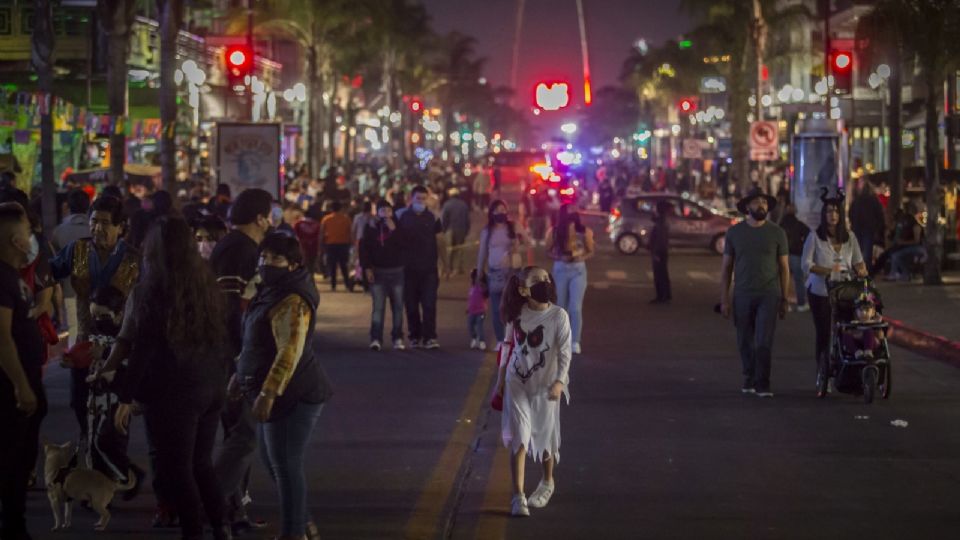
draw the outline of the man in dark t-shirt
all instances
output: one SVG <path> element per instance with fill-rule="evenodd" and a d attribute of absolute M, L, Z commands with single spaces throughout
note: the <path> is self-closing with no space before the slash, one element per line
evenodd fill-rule
<path fill-rule="evenodd" d="M 46 413 L 46 401 L 41 376 L 43 343 L 37 323 L 31 316 L 33 293 L 22 280 L 18 270 L 28 262 L 33 254 L 30 226 L 24 208 L 17 203 L 1 203 L 0 208 L 0 429 L 5 441 L 0 447 L 0 504 L 2 508 L 2 538 L 29 538 L 24 519 L 28 481 L 37 458 L 40 423 Z"/>
<path fill-rule="evenodd" d="M 242 347 L 242 318 L 246 303 L 255 293 L 254 279 L 259 261 L 259 245 L 270 226 L 270 216 L 272 209 L 272 196 L 264 190 L 250 189 L 239 194 L 228 213 L 232 229 L 215 247 L 209 259 L 224 297 L 228 343 L 225 355 L 231 374 L 230 386 L 234 386 L 235 360 Z M 214 465 L 228 504 L 228 516 L 236 528 L 242 528 L 250 523 L 243 513 L 243 503 L 249 472 L 251 458 L 257 447 L 256 425 L 247 400 L 229 400 L 222 413 L 224 441 Z"/>

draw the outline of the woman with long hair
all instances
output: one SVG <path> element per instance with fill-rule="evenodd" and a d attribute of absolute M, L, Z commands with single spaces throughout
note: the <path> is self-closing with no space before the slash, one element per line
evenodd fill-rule
<path fill-rule="evenodd" d="M 500 315 L 501 298 L 510 276 L 514 270 L 513 260 L 519 245 L 519 237 L 514 224 L 509 218 L 507 203 L 501 200 L 496 200 L 489 205 L 487 224 L 480 234 L 480 246 L 477 261 L 477 269 L 478 281 L 486 280 L 489 291 L 492 324 L 499 350 L 505 338 L 505 324 Z"/>
<path fill-rule="evenodd" d="M 581 354 L 582 308 L 587 285 L 587 270 L 585 262 L 595 254 L 593 231 L 582 224 L 576 207 L 570 203 L 560 207 L 555 227 L 547 233 L 547 255 L 554 260 L 553 273 L 556 282 L 558 305 L 565 309 L 569 315 L 572 328 L 573 342 L 572 349 L 574 354 Z"/>
<path fill-rule="evenodd" d="M 559 402 L 561 395 L 566 395 L 569 404 L 568 384 L 571 359 L 571 329 L 568 314 L 556 305 L 557 297 L 554 280 L 546 270 L 531 266 L 512 276 L 504 292 L 501 308 L 503 317 L 507 322 L 507 340 L 501 353 L 496 391 L 503 404 L 502 427 L 503 444 L 511 450 L 511 470 L 513 482 L 512 515 L 529 516 L 529 507 L 541 508 L 547 505 L 554 491 L 554 467 L 559 460 L 560 432 L 560 417 Z M 528 454 L 542 464 L 543 478 L 528 500 L 525 494 L 525 462 Z"/>
<path fill-rule="evenodd" d="M 802 260 L 802 269 L 808 275 L 806 281 L 808 297 L 816 333 L 816 361 L 820 361 L 823 355 L 828 353 L 831 331 L 830 327 L 831 311 L 828 294 L 828 279 L 834 281 L 841 279 L 846 275 L 855 273 L 859 276 L 867 276 L 866 266 L 856 237 L 849 232 L 846 225 L 844 200 L 843 196 L 828 198 L 823 192 L 820 223 L 814 234 L 808 235 L 804 245 Z"/>
<path fill-rule="evenodd" d="M 179 514 L 183 539 L 203 538 L 203 509 L 217 539 L 229 538 L 229 529 L 223 525 L 224 502 L 211 457 L 224 398 L 225 367 L 220 350 L 225 338 L 220 293 L 212 272 L 199 253 L 192 229 L 183 218 L 163 216 L 148 232 L 144 245 L 142 278 L 128 300 L 133 307 L 133 319 L 122 328 L 120 338 L 132 344 L 128 368 L 123 375 L 118 394 L 121 403 L 115 415 L 116 428 L 126 434 L 133 398 L 142 403 L 148 436 L 156 451 L 156 475 L 163 478 L 164 492 Z"/>

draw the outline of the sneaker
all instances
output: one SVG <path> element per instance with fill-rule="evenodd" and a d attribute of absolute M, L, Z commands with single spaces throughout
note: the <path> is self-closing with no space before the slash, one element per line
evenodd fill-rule
<path fill-rule="evenodd" d="M 421 346 L 421 341 L 418 339 L 413 338 L 415 339 L 410 339 L 409 344 L 410 342 L 410 347 L 413 349 L 419 349 Z"/>
<path fill-rule="evenodd" d="M 799 312 L 807 312 L 811 309 L 810 308 L 808 304 L 804 304 L 796 307 L 796 311 Z"/>
<path fill-rule="evenodd" d="M 432 350 L 439 349 L 440 346 L 438 340 L 434 339 L 429 339 L 424 343 L 423 347 L 428 350 Z"/>
<path fill-rule="evenodd" d="M 741 392 L 744 394 L 756 394 L 756 392 L 755 388 L 745 386 L 741 388 Z"/>
<path fill-rule="evenodd" d="M 405 350 L 406 348 L 403 339 L 397 339 L 393 341 L 393 349 L 396 350 Z"/>
<path fill-rule="evenodd" d="M 470 345 L 470 349 L 472 350 L 477 349 L 478 345 L 478 340 L 476 339 L 471 339 Z"/>
<path fill-rule="evenodd" d="M 513 497 L 511 505 L 511 515 L 519 517 L 528 517 L 530 514 L 527 499 L 524 494 L 518 494 Z"/>
<path fill-rule="evenodd" d="M 380 351 L 382 347 L 380 342 L 379 340 L 375 340 L 371 342 L 369 346 L 370 350 L 375 351 Z"/>
<path fill-rule="evenodd" d="M 487 347 L 486 343 L 482 341 L 479 341 L 477 345 L 477 349 L 481 351 L 486 351 Z"/>
<path fill-rule="evenodd" d="M 541 508 L 546 507 L 554 492 L 555 484 L 552 482 L 548 484 L 541 480 L 538 486 L 529 499 L 529 506 L 536 508 Z"/>
<path fill-rule="evenodd" d="M 578 355 L 582 353 L 582 351 L 580 343 L 576 342 L 574 342 L 572 346 L 572 350 L 573 354 L 578 354 Z"/>
<path fill-rule="evenodd" d="M 769 390 L 756 391 L 756 395 L 759 397 L 764 398 L 770 398 L 774 397 L 774 393 Z"/>

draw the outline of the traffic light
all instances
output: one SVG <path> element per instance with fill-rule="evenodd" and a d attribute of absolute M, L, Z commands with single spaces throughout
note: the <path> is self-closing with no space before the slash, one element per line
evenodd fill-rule
<path fill-rule="evenodd" d="M 555 111 L 567 107 L 570 103 L 569 83 L 552 81 L 550 82 L 540 82 L 535 86 L 534 93 L 534 102 L 539 109 L 546 111 Z"/>
<path fill-rule="evenodd" d="M 420 113 L 423 109 L 423 105 L 422 101 L 418 98 L 412 98 L 409 105 L 411 111 L 415 113 Z"/>
<path fill-rule="evenodd" d="M 853 57 L 852 51 L 844 50 L 835 50 L 831 50 L 831 73 L 834 78 L 834 89 L 836 93 L 845 94 L 852 92 Z"/>
<path fill-rule="evenodd" d="M 694 113 L 697 109 L 697 99 L 690 97 L 681 99 L 678 103 L 678 108 L 681 113 L 685 113 L 690 114 Z"/>
<path fill-rule="evenodd" d="M 247 79 L 251 74 L 254 61 L 253 51 L 246 45 L 230 45 L 226 47 L 224 57 L 228 86 L 234 90 L 247 85 Z"/>

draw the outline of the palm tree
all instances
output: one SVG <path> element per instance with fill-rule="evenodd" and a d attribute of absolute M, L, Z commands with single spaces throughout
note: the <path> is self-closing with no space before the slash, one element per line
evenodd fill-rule
<path fill-rule="evenodd" d="M 34 21 L 32 39 L 31 64 L 38 77 L 38 89 L 46 102 L 41 107 L 41 145 L 42 199 L 43 224 L 46 231 L 51 232 L 56 225 L 55 192 L 53 153 L 53 125 L 50 109 L 53 105 L 53 97 L 54 37 L 52 4 L 50 0 L 34 0 Z"/>
<path fill-rule="evenodd" d="M 485 62 L 483 58 L 475 58 L 476 39 L 455 31 L 439 38 L 436 48 L 439 52 L 433 68 L 439 80 L 436 90 L 437 96 L 443 110 L 443 150 L 449 155 L 451 142 L 450 135 L 454 127 L 454 110 L 457 104 L 468 100 L 470 92 L 475 90 Z"/>
<path fill-rule="evenodd" d="M 109 114 L 115 123 L 110 135 L 110 177 L 112 183 L 119 184 L 124 178 L 124 166 L 126 158 L 126 142 L 124 126 L 127 112 L 128 70 L 127 63 L 129 51 L 129 39 L 134 17 L 135 0 L 97 0 L 97 14 L 101 30 L 108 38 L 107 95 Z"/>
<path fill-rule="evenodd" d="M 172 193 L 176 193 L 176 153 L 177 87 L 174 76 L 177 66 L 177 42 L 184 15 L 184 0 L 155 0 L 160 16 L 160 106 L 161 134 L 160 157 L 162 172 L 162 184 L 166 190 Z"/>

